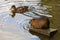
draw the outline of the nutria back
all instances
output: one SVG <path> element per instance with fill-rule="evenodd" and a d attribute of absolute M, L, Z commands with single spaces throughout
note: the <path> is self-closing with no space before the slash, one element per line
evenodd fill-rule
<path fill-rule="evenodd" d="M 49 19 L 47 17 L 43 16 L 40 18 L 35 18 L 31 19 L 29 23 L 30 23 L 33 28 L 42 29 L 48 29 L 50 24 Z"/>

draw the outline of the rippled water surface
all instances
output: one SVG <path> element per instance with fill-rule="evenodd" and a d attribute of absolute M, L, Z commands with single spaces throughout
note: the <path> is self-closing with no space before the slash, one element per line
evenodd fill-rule
<path fill-rule="evenodd" d="M 11 6 L 12 5 L 15 3 L 10 3 L 3 1 L 0 0 L 0 40 L 31 40 L 31 38 L 33 35 L 29 33 L 30 32 L 26 30 L 22 27 L 26 25 L 22 23 L 24 23 L 24 20 L 28 19 L 32 19 L 29 17 L 27 17 L 21 14 L 16 14 L 15 18 L 13 18 L 8 14 L 12 14 L 11 13 L 9 9 Z M 19 4 L 17 5 L 16 3 L 15 5 L 19 6 Z M 27 25 L 27 22 L 26 23 Z"/>
<path fill-rule="evenodd" d="M 24 5 L 23 5 L 24 3 L 21 2 L 16 2 L 16 1 L 13 2 L 12 0 L 11 0 L 12 2 L 7 1 L 5 2 L 4 0 L 1 1 L 1 0 L 0 0 L 0 40 L 31 40 L 31 38 L 33 35 L 29 33 L 29 31 L 27 31 L 27 30 L 23 29 L 24 26 L 26 26 L 28 24 L 29 19 L 32 19 L 32 17 L 27 17 L 28 16 L 22 15 L 22 14 L 16 14 L 16 16 L 13 18 L 9 14 L 12 14 L 11 11 L 9 9 L 12 5 L 16 5 L 18 7 L 18 6 L 21 6 L 21 5 L 24 6 Z M 37 5 L 32 2 L 27 4 L 27 1 L 25 5 L 27 4 L 29 6 L 29 5 L 32 5 L 32 6 L 35 5 L 34 7 L 36 6 L 36 9 L 38 6 L 36 6 Z M 31 12 L 29 12 L 30 14 L 29 15 L 32 15 L 33 17 L 39 17 L 39 16 L 35 16 L 34 14 L 31 13 Z M 53 17 L 51 15 L 44 14 L 44 15 L 47 15 L 48 17 Z M 45 12 L 42 11 L 42 10 L 36 10 L 40 12 L 45 13 Z M 46 9 L 46 7 L 43 8 L 44 11 Z M 55 7 L 52 4 L 53 8 Z M 45 40 L 43 36 L 43 40 Z M 48 13 L 47 11 L 46 13 Z M 52 15 L 54 15 L 53 13 Z M 24 23 L 26 23 L 25 25 Z M 40 14 L 43 15 L 43 14 Z M 44 4 L 45 5 L 45 3 Z M 33 4 L 32 3 L 33 3 Z M 35 12 L 35 11 L 34 12 Z M 27 12 L 28 13 L 28 12 Z M 52 25 L 53 26 L 53 25 Z M 40 36 L 41 37 L 41 36 Z"/>

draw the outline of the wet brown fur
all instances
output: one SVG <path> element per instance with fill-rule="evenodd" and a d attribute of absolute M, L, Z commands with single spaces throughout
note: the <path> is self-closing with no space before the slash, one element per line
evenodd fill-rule
<path fill-rule="evenodd" d="M 42 18 L 33 18 L 32 21 L 31 19 L 29 23 L 31 24 L 33 28 L 42 29 L 49 29 L 49 27 L 50 23 L 48 18 L 44 16 L 40 17 Z"/>

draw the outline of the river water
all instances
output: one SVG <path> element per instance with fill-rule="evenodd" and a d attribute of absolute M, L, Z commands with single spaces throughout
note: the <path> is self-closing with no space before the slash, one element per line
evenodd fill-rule
<path fill-rule="evenodd" d="M 0 0 L 0 40 L 31 40 L 32 37 L 36 35 L 31 35 L 33 34 L 29 33 L 29 31 L 24 29 L 23 27 L 25 27 L 30 24 L 28 23 L 31 18 L 32 20 L 32 17 L 28 17 L 22 14 L 15 14 L 17 15 L 13 18 L 8 14 L 12 14 L 10 10 L 9 9 L 12 5 L 16 5 L 17 7 L 22 5 L 23 6 L 21 3 L 23 2 L 17 2 L 13 1 L 15 2 L 11 1 L 12 2 L 6 1 L 6 2 L 3 0 L 2 1 Z M 36 16 L 30 12 L 29 13 L 34 17 L 39 17 L 41 16 Z M 30 5 L 35 5 L 36 7 L 36 4 L 32 4 Z M 42 12 L 44 11 L 39 10 Z M 37 35 L 36 37 L 38 38 Z M 29 5 L 28 3 L 27 5 Z M 26 5 L 26 4 L 25 3 L 25 5 Z M 51 15 L 50 14 L 50 16 L 51 16 Z"/>

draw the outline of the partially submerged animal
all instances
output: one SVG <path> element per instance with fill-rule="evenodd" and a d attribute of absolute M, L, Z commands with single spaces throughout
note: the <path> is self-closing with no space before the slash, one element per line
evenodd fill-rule
<path fill-rule="evenodd" d="M 42 29 L 49 29 L 50 22 L 49 21 L 48 17 L 44 16 L 40 16 L 40 18 L 35 18 L 31 19 L 29 23 L 30 23 L 33 28 Z M 14 17 L 16 14 L 17 13 L 24 14 L 24 12 L 28 11 L 28 6 L 24 6 L 18 7 L 16 9 L 15 5 L 12 5 L 11 10 L 12 13 L 14 13 L 10 16 Z"/>
<path fill-rule="evenodd" d="M 40 17 L 42 18 L 35 18 L 31 19 L 29 23 L 30 23 L 33 28 L 40 29 L 49 29 L 49 27 L 50 23 L 48 18 L 44 16 Z"/>
<path fill-rule="evenodd" d="M 28 11 L 28 6 L 23 6 L 15 8 L 17 7 L 14 5 L 12 5 L 10 9 L 12 13 L 11 17 L 12 16 L 13 18 L 16 14 L 17 13 L 23 14 L 24 12 Z"/>

